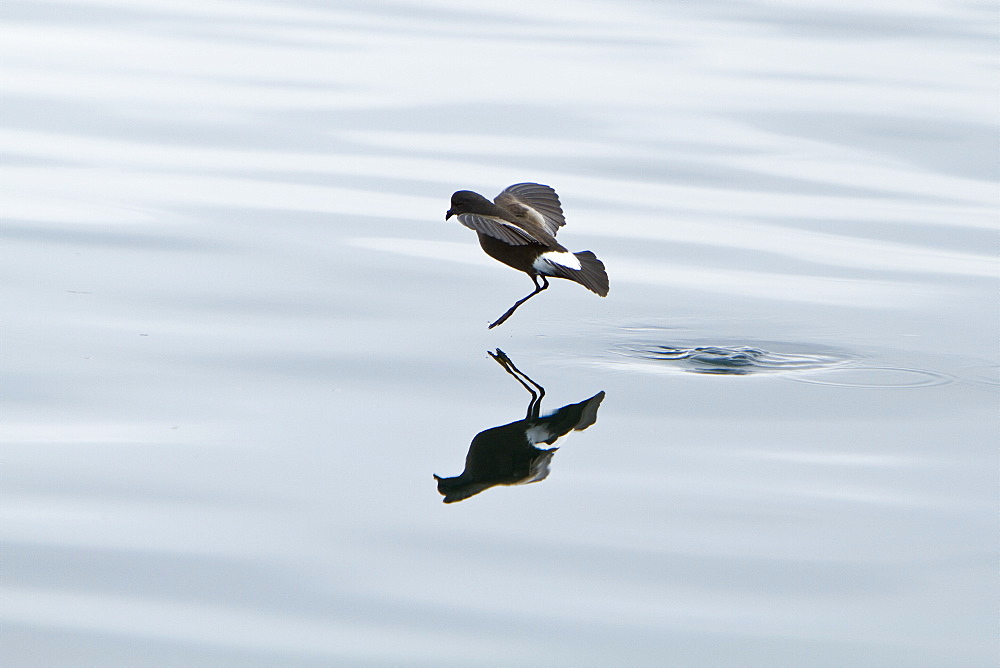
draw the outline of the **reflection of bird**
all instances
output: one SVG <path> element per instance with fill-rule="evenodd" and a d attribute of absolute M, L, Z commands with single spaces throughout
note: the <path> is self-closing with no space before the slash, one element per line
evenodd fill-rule
<path fill-rule="evenodd" d="M 540 417 L 540 406 L 545 390 L 516 368 L 504 352 L 498 349 L 491 356 L 532 395 L 525 419 L 482 431 L 473 439 L 468 452 L 463 473 L 459 476 L 444 478 L 434 475 L 445 503 L 461 501 L 494 486 L 525 484 L 542 480 L 548 475 L 550 462 L 558 448 L 539 449 L 538 445 L 552 445 L 560 438 L 573 430 L 582 431 L 595 423 L 598 409 L 605 395 L 603 391 L 584 401 L 562 407 L 550 415 Z"/>
<path fill-rule="evenodd" d="M 575 281 L 602 297 L 609 293 L 609 280 L 603 263 L 590 251 L 571 253 L 554 239 L 558 230 L 565 222 L 557 194 L 550 186 L 533 183 L 520 183 L 508 187 L 491 202 L 477 193 L 465 190 L 455 192 L 451 199 L 451 208 L 446 215 L 446 220 L 455 215 L 462 224 L 477 232 L 481 246 L 487 254 L 505 264 L 528 274 L 534 282 L 535 290 L 519 301 L 489 327 L 493 328 L 504 322 L 521 304 L 548 287 L 547 277 L 559 277 Z"/>

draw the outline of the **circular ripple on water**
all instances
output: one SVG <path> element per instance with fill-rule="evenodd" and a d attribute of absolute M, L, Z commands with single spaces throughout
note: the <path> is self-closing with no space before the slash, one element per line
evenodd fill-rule
<path fill-rule="evenodd" d="M 953 382 L 953 378 L 946 374 L 928 370 L 891 367 L 850 367 L 826 370 L 813 377 L 798 377 L 794 380 L 805 383 L 852 388 L 892 389 L 933 387 Z"/>
<path fill-rule="evenodd" d="M 797 353 L 777 352 L 751 346 L 707 346 L 681 347 L 657 345 L 653 346 L 624 346 L 619 352 L 629 357 L 656 362 L 661 362 L 682 371 L 705 374 L 730 375 L 748 375 L 758 373 L 781 373 L 810 371 L 832 368 L 846 363 L 851 357 L 843 353 L 829 352 Z"/>
<path fill-rule="evenodd" d="M 677 346 L 638 344 L 621 346 L 617 352 L 658 370 L 720 375 L 782 374 L 793 380 L 811 384 L 853 388 L 893 389 L 934 387 L 954 382 L 955 378 L 949 374 L 923 369 L 887 366 L 868 366 L 862 357 L 838 349 L 782 342 L 763 342 L 756 345 L 713 345 Z M 988 378 L 991 374 L 987 371 L 983 375 Z M 980 383 L 988 380 L 976 378 Z M 801 351 L 811 347 L 812 351 Z"/>

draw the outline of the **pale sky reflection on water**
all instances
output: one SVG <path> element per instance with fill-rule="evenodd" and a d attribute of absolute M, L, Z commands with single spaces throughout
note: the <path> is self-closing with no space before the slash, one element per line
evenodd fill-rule
<path fill-rule="evenodd" d="M 747 3 L 420 0 L 375 6 L 366 2 L 5 1 L 0 46 L 3 94 L 0 245 L 4 460 L 0 616 L 3 665 L 447 665 L 928 666 L 989 665 L 997 655 L 998 326 L 996 13 L 990 5 L 812 0 Z M 516 181 L 547 182 L 559 192 L 568 222 L 559 239 L 574 250 L 592 249 L 608 266 L 612 291 L 606 300 L 561 280 L 493 332 L 485 326 L 530 288 L 527 279 L 484 256 L 470 231 L 444 218 L 451 192 L 468 187 L 490 197 Z M 443 504 L 431 473 L 457 474 L 477 433 L 525 418 L 526 392 L 485 354 L 500 348 L 544 390 L 547 411 L 605 392 L 596 423 L 561 440 L 546 479 Z"/>

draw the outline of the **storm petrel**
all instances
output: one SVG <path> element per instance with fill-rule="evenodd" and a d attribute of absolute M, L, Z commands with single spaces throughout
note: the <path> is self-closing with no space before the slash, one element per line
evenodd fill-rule
<path fill-rule="evenodd" d="M 506 321 L 521 304 L 548 287 L 547 277 L 565 278 L 577 282 L 604 298 L 609 292 L 609 280 L 603 263 L 590 251 L 572 253 L 556 241 L 557 230 L 566 224 L 558 196 L 552 187 L 535 183 L 518 183 L 508 187 L 491 202 L 478 193 L 466 190 L 453 193 L 445 219 L 455 216 L 465 226 L 477 232 L 481 247 L 491 257 L 530 276 L 535 286 L 535 290 L 517 302 L 497 320 L 489 325 L 490 330 Z"/>

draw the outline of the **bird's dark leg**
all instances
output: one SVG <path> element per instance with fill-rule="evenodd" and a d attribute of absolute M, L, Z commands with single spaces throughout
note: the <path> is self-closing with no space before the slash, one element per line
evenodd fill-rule
<path fill-rule="evenodd" d="M 518 307 L 529 299 L 547 288 L 549 284 L 544 275 L 531 275 L 532 279 L 535 285 L 535 290 L 531 293 L 517 302 L 496 321 L 489 325 L 489 330 L 505 322 L 514 312 Z M 539 277 L 541 278 L 541 285 L 537 282 Z"/>
<path fill-rule="evenodd" d="M 504 368 L 507 373 L 511 375 L 529 392 L 532 398 L 527 409 L 526 419 L 538 419 L 540 413 L 541 401 L 545 397 L 545 392 L 544 388 L 518 369 L 503 351 L 497 348 L 495 353 L 488 351 L 488 354 Z"/>

